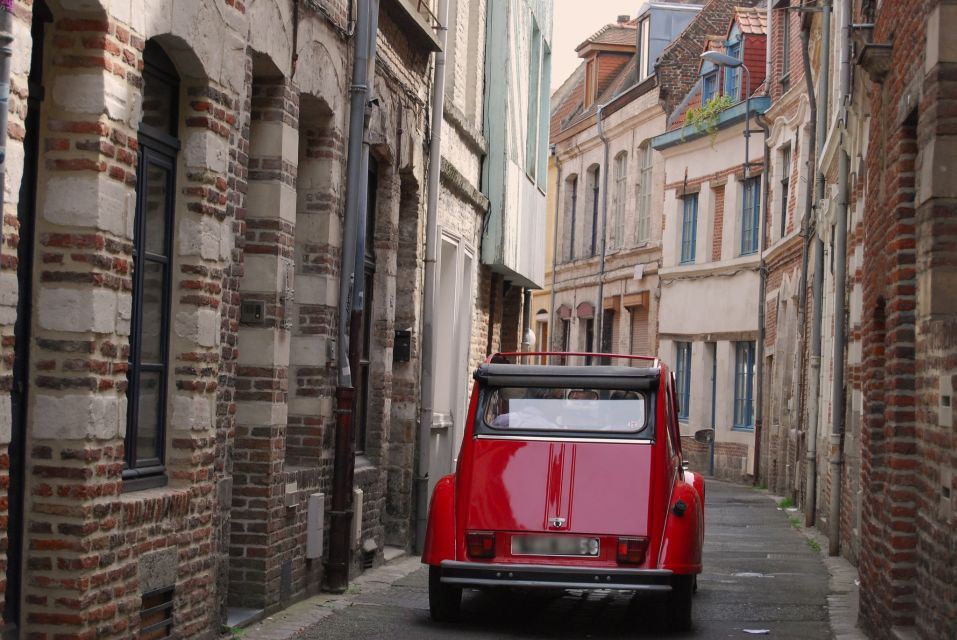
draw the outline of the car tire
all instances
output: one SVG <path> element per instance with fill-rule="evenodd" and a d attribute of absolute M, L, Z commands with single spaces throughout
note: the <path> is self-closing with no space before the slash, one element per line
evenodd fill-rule
<path fill-rule="evenodd" d="M 429 566 L 429 607 L 432 620 L 436 622 L 453 622 L 458 620 L 460 616 L 462 589 L 441 583 L 441 572 L 439 567 Z"/>
<path fill-rule="evenodd" d="M 669 595 L 668 610 L 670 626 L 672 630 L 680 632 L 689 631 L 692 625 L 692 603 L 695 579 L 695 575 L 677 575 L 672 577 L 672 590 Z"/>

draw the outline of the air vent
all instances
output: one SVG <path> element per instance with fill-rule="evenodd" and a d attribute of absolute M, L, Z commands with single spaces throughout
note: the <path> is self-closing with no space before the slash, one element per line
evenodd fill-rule
<path fill-rule="evenodd" d="M 174 589 L 172 587 L 143 594 L 140 616 L 140 627 L 139 640 L 166 640 L 172 638 L 172 625 L 173 599 Z"/>

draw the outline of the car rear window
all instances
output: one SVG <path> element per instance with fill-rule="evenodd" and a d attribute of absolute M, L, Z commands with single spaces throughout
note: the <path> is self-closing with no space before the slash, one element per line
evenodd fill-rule
<path fill-rule="evenodd" d="M 544 387 L 497 387 L 486 389 L 483 416 L 484 425 L 493 431 L 546 432 L 583 435 L 637 435 L 648 425 L 648 398 L 644 392 L 633 390 Z"/>

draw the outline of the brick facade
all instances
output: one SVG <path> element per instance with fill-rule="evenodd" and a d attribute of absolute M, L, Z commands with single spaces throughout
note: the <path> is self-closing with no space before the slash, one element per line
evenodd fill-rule
<path fill-rule="evenodd" d="M 294 39 L 291 5 L 261 1 L 205 0 L 189 3 L 149 3 L 145 11 L 74 0 L 50 2 L 19 0 L 13 18 L 15 39 L 0 271 L 0 327 L 3 337 L 2 384 L 15 400 L 29 398 L 22 423 L 15 420 L 9 393 L 3 397 L 1 437 L 24 450 L 22 476 L 9 455 L 0 456 L 0 521 L 5 546 L 23 526 L 19 619 L 7 619 L 27 638 L 129 638 L 139 633 L 143 595 L 172 588 L 172 635 L 185 638 L 215 637 L 231 605 L 271 611 L 320 588 L 323 558 L 306 559 L 307 503 L 314 492 L 330 497 L 338 282 L 345 176 L 348 88 L 353 42 L 347 35 L 348 3 L 325 2 L 326 13 L 300 7 Z M 382 11 L 374 92 L 379 100 L 368 135 L 379 168 L 373 238 L 375 261 L 367 440 L 355 474 L 363 505 L 353 569 L 380 562 L 386 542 L 408 545 L 411 509 L 387 517 L 387 504 L 409 504 L 417 396 L 417 341 L 411 363 L 393 364 L 393 338 L 398 327 L 418 329 L 421 288 L 421 244 L 427 159 L 424 154 L 430 54 Z M 174 112 L 171 211 L 168 295 L 143 289 L 169 305 L 167 384 L 161 482 L 137 491 L 124 476 L 128 375 L 134 332 L 136 217 L 143 122 Z M 178 90 L 165 110 L 144 99 L 144 52 L 155 44 L 171 61 Z M 23 515 L 14 521 L 6 516 L 18 486 L 23 488 Z M 261 304 L 259 317 L 243 317 L 243 304 Z M 16 351 L 17 337 L 28 329 L 30 347 Z M 19 262 L 24 243 L 31 243 L 33 262 Z M 19 380 L 17 358 L 28 355 L 29 367 Z M 22 305 L 16 329 L 18 291 L 34 304 Z M 38 34 L 31 65 L 30 30 Z M 24 219 L 36 227 L 21 238 Z M 150 222 L 148 234 L 166 232 Z"/>

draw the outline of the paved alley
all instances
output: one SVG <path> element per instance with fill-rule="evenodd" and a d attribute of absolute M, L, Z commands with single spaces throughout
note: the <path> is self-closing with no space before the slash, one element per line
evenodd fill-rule
<path fill-rule="evenodd" d="M 821 558 L 804 536 L 792 527 L 787 513 L 778 509 L 768 497 L 749 488 L 709 480 L 706 497 L 707 504 L 705 573 L 699 578 L 699 590 L 694 603 L 694 632 L 682 637 L 717 638 L 753 637 L 744 630 L 766 630 L 769 638 L 811 639 L 831 637 L 827 617 L 828 573 Z M 526 595 L 466 592 L 463 602 L 463 621 L 454 625 L 433 624 L 428 615 L 427 570 L 416 568 L 385 588 L 362 588 L 358 594 L 311 605 L 328 609 L 322 620 L 297 633 L 294 619 L 282 622 L 289 635 L 276 634 L 274 621 L 250 628 L 244 636 L 255 640 L 291 637 L 314 639 L 379 637 L 392 639 L 536 637 L 653 638 L 664 634 L 654 623 L 656 602 L 652 600 L 633 600 L 618 593 L 569 594 L 549 600 Z"/>

